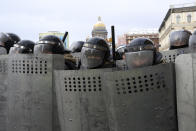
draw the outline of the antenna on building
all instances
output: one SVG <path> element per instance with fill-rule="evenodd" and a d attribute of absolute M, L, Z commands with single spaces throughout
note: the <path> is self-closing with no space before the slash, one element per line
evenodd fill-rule
<path fill-rule="evenodd" d="M 114 26 L 111 26 L 111 30 L 112 38 L 112 50 L 113 60 L 116 61 L 115 47 L 115 30 Z"/>
<path fill-rule="evenodd" d="M 62 40 L 63 42 L 64 43 L 68 35 L 68 34 L 67 30 L 64 35 Z"/>

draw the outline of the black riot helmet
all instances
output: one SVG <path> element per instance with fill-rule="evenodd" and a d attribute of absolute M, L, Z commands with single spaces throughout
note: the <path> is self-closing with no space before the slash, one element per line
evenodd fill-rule
<path fill-rule="evenodd" d="M 189 39 L 191 35 L 191 32 L 190 32 L 186 30 L 178 30 L 180 31 L 175 31 L 170 34 L 170 50 L 175 49 L 188 47 Z"/>
<path fill-rule="evenodd" d="M 37 43 L 34 48 L 34 53 L 37 54 L 64 54 L 65 50 L 63 44 L 63 43 L 57 36 L 51 35 L 47 35 L 49 36 L 46 36 L 40 39 Z"/>
<path fill-rule="evenodd" d="M 20 41 L 18 43 L 14 44 L 14 47 L 11 47 L 11 48 L 9 52 L 9 54 L 29 54 L 33 53 L 35 43 L 33 41 L 27 40 L 24 40 Z"/>
<path fill-rule="evenodd" d="M 18 37 L 16 34 L 12 33 L 5 33 L 1 32 L 0 35 L 0 45 L 5 47 L 7 51 L 7 54 L 12 46 L 13 48 L 13 45 L 20 41 L 19 35 Z"/>
<path fill-rule="evenodd" d="M 84 44 L 81 51 L 81 63 L 82 67 L 88 69 L 92 69 L 97 68 L 103 66 L 106 61 L 109 57 L 110 53 L 109 47 L 107 43 L 104 39 L 96 37 L 92 37 L 94 38 L 91 38 L 85 43 Z"/>
<path fill-rule="evenodd" d="M 137 38 L 133 40 L 125 47 L 125 57 L 126 63 L 129 69 L 131 69 L 141 67 L 149 66 L 154 64 L 159 63 L 162 57 L 161 54 L 156 52 L 156 48 L 155 48 L 153 43 L 150 39 L 144 38 Z"/>
<path fill-rule="evenodd" d="M 85 41 L 77 41 L 73 42 L 70 48 L 72 53 L 79 52 L 81 52 L 84 42 Z"/>
<path fill-rule="evenodd" d="M 190 35 L 189 43 L 189 47 L 192 52 L 196 52 L 196 30 L 195 30 L 192 35 L 191 37 Z"/>

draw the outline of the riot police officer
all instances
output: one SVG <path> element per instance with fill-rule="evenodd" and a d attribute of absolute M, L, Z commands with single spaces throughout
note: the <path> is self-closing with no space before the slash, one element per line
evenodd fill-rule
<path fill-rule="evenodd" d="M 34 53 L 37 54 L 64 54 L 65 50 L 64 49 L 63 43 L 58 37 L 51 35 L 47 35 L 49 36 L 46 36 L 40 39 L 37 43 L 34 48 Z"/>
<path fill-rule="evenodd" d="M 68 54 L 71 52 L 68 50 L 64 49 L 63 43 L 64 42 L 60 40 L 57 36 L 52 35 L 48 35 L 40 39 L 34 47 L 34 54 L 58 54 L 65 55 L 63 54 Z M 76 69 L 76 67 L 74 61 L 73 61 L 69 59 L 65 59 L 65 69 Z"/>
<path fill-rule="evenodd" d="M 82 46 L 83 48 L 84 41 L 76 41 L 74 42 L 73 42 L 70 48 L 72 52 L 72 53 L 81 52 Z"/>
<path fill-rule="evenodd" d="M 162 57 L 161 53 L 157 52 L 156 53 L 156 48 L 155 48 L 153 43 L 150 39 L 144 38 L 137 38 L 133 40 L 125 47 L 125 58 L 128 69 L 130 69 L 142 67 L 149 66 L 160 63 L 162 58 Z"/>
<path fill-rule="evenodd" d="M 192 35 L 191 37 L 190 35 L 189 43 L 189 47 L 191 52 L 196 52 L 196 30 L 195 30 Z"/>
<path fill-rule="evenodd" d="M 20 41 L 20 37 L 13 33 L 5 33 L 1 32 L 0 35 L 0 54 L 8 54 L 11 47 L 13 47 L 13 45 Z"/>
<path fill-rule="evenodd" d="M 14 47 L 11 47 L 10 52 L 9 50 L 9 54 L 32 54 L 33 52 L 35 43 L 33 41 L 27 40 L 24 40 L 20 41 L 18 43 L 14 44 Z"/>
<path fill-rule="evenodd" d="M 96 37 L 92 37 L 94 38 L 91 38 L 85 43 L 84 44 L 81 51 L 81 69 L 88 69 L 103 68 L 107 68 L 111 66 L 109 62 L 108 61 L 109 55 L 110 57 L 110 52 L 109 47 L 107 43 L 104 39 Z"/>
<path fill-rule="evenodd" d="M 186 30 L 178 30 L 180 31 L 175 31 L 170 34 L 170 50 L 182 48 L 184 48 L 188 47 L 189 39 L 190 35 L 191 37 L 191 32 L 190 32 Z"/>

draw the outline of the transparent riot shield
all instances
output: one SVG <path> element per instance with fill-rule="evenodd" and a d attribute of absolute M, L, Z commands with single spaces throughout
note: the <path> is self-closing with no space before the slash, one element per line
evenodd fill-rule
<path fill-rule="evenodd" d="M 195 131 L 196 129 L 196 94 L 196 82 L 195 84 L 196 78 L 196 54 L 187 54 L 177 57 L 175 65 L 176 73 L 176 79 L 177 97 L 177 101 L 178 119 L 179 131 Z"/>
<path fill-rule="evenodd" d="M 175 62 L 176 57 L 182 54 L 186 54 L 190 52 L 190 49 L 188 48 L 180 48 L 182 49 L 178 49 L 166 51 L 162 51 L 160 52 L 163 56 L 163 60 L 168 63 L 171 62 Z"/>
<path fill-rule="evenodd" d="M 116 68 L 120 70 L 127 70 L 128 68 L 126 64 L 126 61 L 124 60 L 117 60 L 116 63 Z"/>
<path fill-rule="evenodd" d="M 108 72 L 104 74 L 104 79 L 105 99 L 108 111 L 109 121 L 109 126 L 111 131 L 172 131 L 170 130 L 176 131 L 177 129 L 176 107 L 176 103 L 174 71 L 173 64 L 169 63 L 170 64 L 162 64 L 154 66 L 137 69 L 130 71 L 124 71 Z"/>
<path fill-rule="evenodd" d="M 81 55 L 80 51 L 79 53 L 71 53 L 72 56 L 76 59 L 80 59 Z"/>
<path fill-rule="evenodd" d="M 43 55 L 9 55 L 8 68 L 9 66 L 8 75 L 8 122 L 7 131 L 56 131 L 60 130 L 58 124 L 57 111 L 55 102 L 55 93 L 53 89 L 53 69 L 64 69 L 64 60 L 63 56 Z"/>
<path fill-rule="evenodd" d="M 101 74 L 111 69 L 102 69 L 100 70 L 90 70 L 68 71 L 55 71 L 55 86 L 57 94 L 58 110 L 61 126 L 62 131 L 109 131 L 108 119 L 106 111 L 106 107 L 103 95 L 104 86 L 103 83 L 104 79 Z"/>
<path fill-rule="evenodd" d="M 80 64 L 81 54 L 80 52 L 76 53 L 71 53 L 71 54 L 76 61 L 76 65 L 78 68 Z"/>
<path fill-rule="evenodd" d="M 8 82 L 7 80 L 8 68 L 7 55 L 0 55 L 0 131 L 7 131 L 6 129 L 7 113 L 7 82 Z"/>

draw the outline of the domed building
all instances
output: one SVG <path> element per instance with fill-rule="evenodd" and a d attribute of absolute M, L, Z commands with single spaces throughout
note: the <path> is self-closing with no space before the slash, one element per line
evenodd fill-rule
<path fill-rule="evenodd" d="M 107 32 L 105 24 L 101 21 L 101 17 L 99 15 L 97 23 L 93 26 L 92 35 L 92 37 L 99 37 L 104 39 L 107 40 L 107 38 L 108 32 Z"/>

